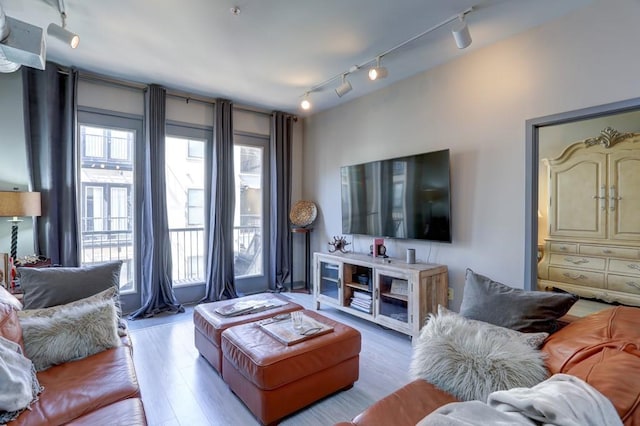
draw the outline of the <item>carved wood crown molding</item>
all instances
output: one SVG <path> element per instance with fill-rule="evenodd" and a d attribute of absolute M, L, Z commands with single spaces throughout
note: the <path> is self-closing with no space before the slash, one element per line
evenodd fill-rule
<path fill-rule="evenodd" d="M 621 133 L 611 127 L 607 127 L 600 132 L 600 136 L 584 140 L 584 144 L 587 146 L 601 145 L 606 148 L 611 148 L 617 143 L 625 139 L 638 135 L 634 133 Z"/>

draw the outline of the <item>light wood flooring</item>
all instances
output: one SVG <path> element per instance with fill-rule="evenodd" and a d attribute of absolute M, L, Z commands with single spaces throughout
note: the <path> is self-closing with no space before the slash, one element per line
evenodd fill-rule
<path fill-rule="evenodd" d="M 194 345 L 193 307 L 188 307 L 185 313 L 129 322 L 134 348 L 134 359 L 148 421 L 151 426 L 198 425 L 216 425 L 250 426 L 259 424 L 245 406 L 229 389 L 214 369 L 200 356 Z M 360 378 L 350 390 L 339 392 L 316 403 L 282 421 L 281 425 L 331 425 L 340 421 L 349 420 L 376 401 L 394 391 L 410 381 L 407 373 L 411 355 L 411 343 L 408 337 L 323 305 L 320 313 L 358 329 L 362 335 L 362 350 L 360 356 Z M 581 316 L 610 306 L 595 302 L 580 300 L 569 313 Z M 311 295 L 298 293 L 283 294 L 309 309 L 314 309 Z"/>
<path fill-rule="evenodd" d="M 190 426 L 205 425 L 260 425 L 250 412 L 230 390 L 217 373 L 199 354 L 194 346 L 193 309 L 188 307 L 187 313 L 129 322 L 134 350 L 134 359 L 148 421 L 153 426 L 186 425 Z M 360 378 L 351 389 L 334 394 L 283 420 L 281 425 L 332 425 L 337 422 L 349 420 L 376 401 L 410 381 L 407 373 L 411 355 L 411 342 L 407 336 L 390 330 L 322 305 L 320 313 L 358 329 L 362 335 L 362 348 L 360 356 Z M 309 309 L 313 309 L 311 295 L 298 293 L 283 294 Z"/>

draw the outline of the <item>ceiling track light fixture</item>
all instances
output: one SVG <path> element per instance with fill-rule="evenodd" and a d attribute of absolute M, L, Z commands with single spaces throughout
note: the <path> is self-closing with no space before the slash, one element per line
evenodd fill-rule
<path fill-rule="evenodd" d="M 339 98 L 343 96 L 352 90 L 352 86 L 349 81 L 345 80 L 348 73 L 343 73 L 342 76 L 342 82 L 335 90 L 335 91 Z"/>
<path fill-rule="evenodd" d="M 464 14 L 461 14 L 457 23 L 453 26 L 452 31 L 453 36 L 456 44 L 459 49 L 464 49 L 470 45 L 471 45 L 472 41 L 468 25 L 467 25 Z"/>
<path fill-rule="evenodd" d="M 381 58 L 448 24 L 456 20 L 460 21 L 451 29 L 457 46 L 461 49 L 468 47 L 472 41 L 465 19 L 466 15 L 473 11 L 473 6 L 462 11 L 429 28 L 421 33 L 393 47 L 358 65 L 351 66 L 348 71 L 342 72 L 310 88 L 305 94 L 305 98 L 301 103 L 301 107 L 306 110 L 311 108 L 310 101 L 308 104 L 308 108 L 304 108 L 303 104 L 310 93 L 316 92 L 338 79 L 341 78 L 342 82 L 335 90 L 336 94 L 341 97 L 352 90 L 352 86 L 346 79 L 347 75 L 351 74 L 373 63 L 377 65 L 369 70 L 369 80 L 377 80 L 388 76 L 388 70 L 380 65 Z"/>
<path fill-rule="evenodd" d="M 300 104 L 301 108 L 304 110 L 308 110 L 310 109 L 312 105 L 310 101 L 310 99 L 309 92 L 306 92 L 303 99 Z"/>
<path fill-rule="evenodd" d="M 375 81 L 375 80 L 384 78 L 388 76 L 388 71 L 385 67 L 381 67 L 380 64 L 381 56 L 376 57 L 376 66 L 369 69 L 368 76 L 371 81 Z"/>
<path fill-rule="evenodd" d="M 61 16 L 62 26 L 52 23 L 47 27 L 47 33 L 53 37 L 67 44 L 74 49 L 78 47 L 80 39 L 78 35 L 66 29 L 66 17 L 67 19 L 66 9 L 64 4 L 64 0 L 58 0 L 58 4 L 59 10 Z"/>

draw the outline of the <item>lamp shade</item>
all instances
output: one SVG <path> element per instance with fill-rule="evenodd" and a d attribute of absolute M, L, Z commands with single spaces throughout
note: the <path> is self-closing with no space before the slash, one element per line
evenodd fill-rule
<path fill-rule="evenodd" d="M 13 217 L 36 216 L 41 216 L 41 198 L 39 192 L 0 191 L 0 217 Z"/>

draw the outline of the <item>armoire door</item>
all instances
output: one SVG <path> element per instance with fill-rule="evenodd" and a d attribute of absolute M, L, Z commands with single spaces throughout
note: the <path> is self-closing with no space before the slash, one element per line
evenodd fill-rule
<path fill-rule="evenodd" d="M 609 216 L 609 239 L 640 241 L 640 150 L 626 150 L 609 154 L 608 210 Z"/>
<path fill-rule="evenodd" d="M 549 193 L 550 199 L 549 212 L 550 236 L 581 238 L 606 238 L 607 190 L 606 186 L 607 168 L 606 156 L 600 153 L 591 153 L 574 158 L 570 158 L 559 164 L 553 164 L 549 169 Z"/>

